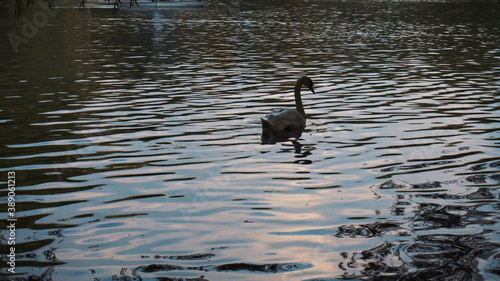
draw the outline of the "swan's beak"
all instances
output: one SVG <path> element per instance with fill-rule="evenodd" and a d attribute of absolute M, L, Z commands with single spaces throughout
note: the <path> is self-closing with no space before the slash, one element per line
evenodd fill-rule
<path fill-rule="evenodd" d="M 313 94 L 315 94 L 315 92 L 313 86 L 309 86 L 311 87 L 308 87 Z"/>

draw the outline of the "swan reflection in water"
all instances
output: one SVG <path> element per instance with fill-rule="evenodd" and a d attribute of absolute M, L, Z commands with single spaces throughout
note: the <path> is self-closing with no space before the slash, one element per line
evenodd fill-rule
<path fill-rule="evenodd" d="M 306 117 L 301 96 L 301 90 L 302 86 L 307 86 L 312 93 L 315 93 L 312 80 L 306 76 L 302 76 L 296 81 L 294 90 L 295 98 L 295 109 L 291 108 L 285 108 L 273 109 L 265 118 L 261 118 L 262 126 L 262 137 L 261 135 L 262 144 L 272 144 L 278 142 L 286 141 L 290 139 L 299 139 L 306 125 Z"/>
<path fill-rule="evenodd" d="M 275 132 L 269 129 L 270 128 L 264 128 L 263 126 L 262 130 L 261 139 L 261 144 L 274 144 L 278 142 L 283 142 L 292 141 L 292 143 L 297 142 L 300 138 L 303 132 L 303 130 L 297 130 L 286 132 Z"/>
<path fill-rule="evenodd" d="M 261 138 L 261 144 L 274 144 L 278 142 L 285 142 L 289 141 L 292 143 L 283 143 L 282 151 L 286 151 L 291 152 L 292 150 L 295 155 L 295 158 L 300 158 L 293 162 L 299 164 L 311 164 L 312 162 L 311 160 L 305 159 L 313 153 L 311 151 L 315 149 L 315 147 L 310 145 L 305 145 L 299 142 L 299 139 L 303 131 L 298 131 L 278 134 L 274 134 L 272 131 L 263 128 Z"/>

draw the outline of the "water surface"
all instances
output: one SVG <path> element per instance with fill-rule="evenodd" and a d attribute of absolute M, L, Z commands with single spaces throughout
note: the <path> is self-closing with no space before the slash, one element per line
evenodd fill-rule
<path fill-rule="evenodd" d="M 112 11 L 93 9 L 58 9 L 16 53 L 8 40 L 1 40 L 0 150 L 2 182 L 2 212 L 7 209 L 7 171 L 16 172 L 16 272 L 19 279 L 66 280 L 500 280 L 499 203 L 499 166 L 500 20 L 498 3 L 438 3 L 385 1 L 372 3 L 316 1 L 271 2 L 267 1 L 216 1 L 203 9 Z M 262 145 L 260 118 L 275 107 L 293 106 L 293 84 L 304 73 L 315 81 L 316 95 L 303 91 L 308 122 L 300 140 Z M 23 20 L 15 19 L 12 9 L 2 8 L 2 30 L 22 35 Z M 8 231 L 2 219 L 2 272 L 6 272 L 5 254 Z M 27 10 L 24 15 L 30 21 L 36 11 Z"/>

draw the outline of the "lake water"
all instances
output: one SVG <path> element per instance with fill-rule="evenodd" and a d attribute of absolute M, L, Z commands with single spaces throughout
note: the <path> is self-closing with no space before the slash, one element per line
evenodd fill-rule
<path fill-rule="evenodd" d="M 1 8 L 0 145 L 2 264 L 3 280 L 471 280 L 500 280 L 500 192 L 500 115 L 500 2 L 448 3 L 397 1 L 214 1 L 202 9 L 112 11 L 100 9 L 27 10 L 16 20 L 13 8 Z M 316 95 L 302 89 L 308 124 L 300 139 L 262 145 L 260 118 L 275 107 L 293 107 L 293 87 L 296 79 L 306 73 L 315 83 Z M 9 237 L 15 235 L 15 275 L 8 272 Z M 8 197 L 15 199 L 15 231 L 8 230 Z M 9 170 L 15 173 L 15 195 L 7 193 Z"/>

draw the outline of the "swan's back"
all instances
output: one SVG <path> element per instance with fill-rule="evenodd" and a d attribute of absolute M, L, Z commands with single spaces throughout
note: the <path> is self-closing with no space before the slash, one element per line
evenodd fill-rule
<path fill-rule="evenodd" d="M 287 108 L 285 109 L 274 109 L 266 116 L 266 120 L 261 118 L 262 122 L 263 128 L 268 128 L 275 132 L 282 132 L 299 130 L 304 129 L 305 125 L 306 125 L 306 121 L 298 111 L 294 109 Z"/>

